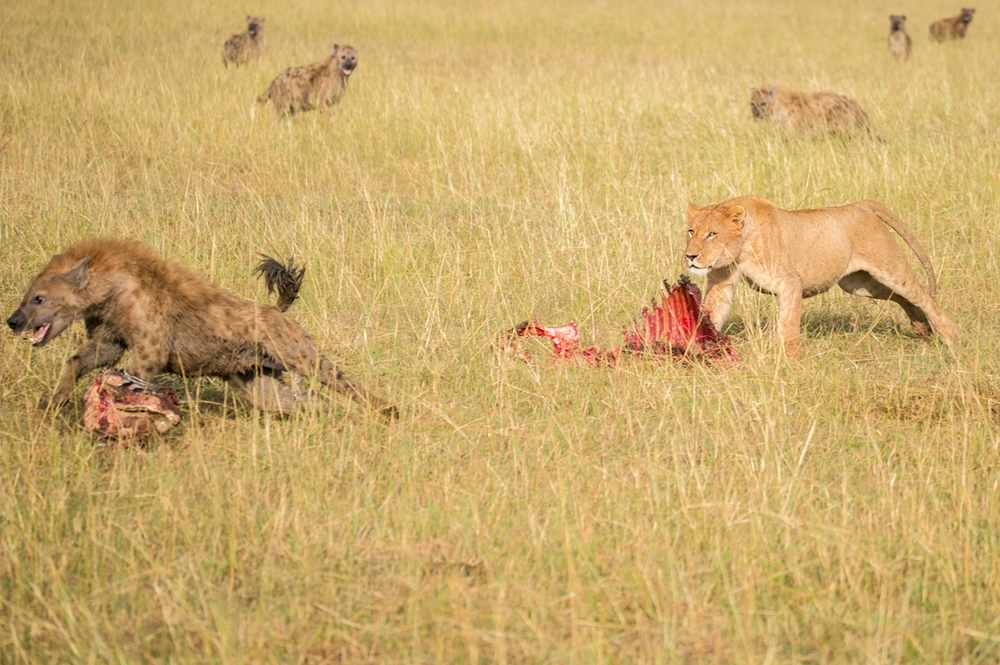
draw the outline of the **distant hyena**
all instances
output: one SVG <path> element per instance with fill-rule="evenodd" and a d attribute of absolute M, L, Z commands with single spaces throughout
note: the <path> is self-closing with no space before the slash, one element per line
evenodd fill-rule
<path fill-rule="evenodd" d="M 265 19 L 261 17 L 246 15 L 247 28 L 245 32 L 233 35 L 226 40 L 223 47 L 223 61 L 226 66 L 231 62 L 238 66 L 249 62 L 251 58 L 255 58 L 259 64 L 262 54 L 264 40 L 263 27 Z"/>
<path fill-rule="evenodd" d="M 780 88 L 758 88 L 751 91 L 751 111 L 756 120 L 767 119 L 787 129 L 800 133 L 818 130 L 831 133 L 844 133 L 859 129 L 870 134 L 868 115 L 854 100 L 839 94 L 828 92 L 804 92 Z"/>
<path fill-rule="evenodd" d="M 969 24 L 973 18 L 975 12 L 975 8 L 962 8 L 960 15 L 953 17 L 938 20 L 932 23 L 930 27 L 930 34 L 932 38 L 937 41 L 943 41 L 949 38 L 953 39 L 965 37 Z"/>
<path fill-rule="evenodd" d="M 888 46 L 890 53 L 899 60 L 907 60 L 911 52 L 912 40 L 905 30 L 906 15 L 890 15 L 891 30 L 888 39 Z"/>
<path fill-rule="evenodd" d="M 267 89 L 258 99 L 258 103 L 272 102 L 276 111 L 281 114 L 289 114 L 316 109 L 324 110 L 338 103 L 346 89 L 348 78 L 357 66 L 357 50 L 351 45 L 340 46 L 334 43 L 330 56 L 320 62 L 286 69 L 275 78 Z"/>

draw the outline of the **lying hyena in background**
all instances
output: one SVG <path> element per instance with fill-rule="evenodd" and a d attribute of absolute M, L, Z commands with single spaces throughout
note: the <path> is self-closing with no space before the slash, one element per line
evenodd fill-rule
<path fill-rule="evenodd" d="M 318 353 L 314 343 L 299 324 L 283 312 L 295 299 L 305 270 L 294 271 L 270 259 L 257 268 L 279 293 L 278 306 L 265 306 L 236 297 L 197 273 L 162 258 L 154 250 L 132 241 L 87 239 L 54 256 L 30 285 L 19 308 L 6 320 L 13 333 L 26 332 L 33 345 L 41 348 L 65 330 L 76 318 L 84 318 L 89 340 L 67 360 L 49 404 L 56 407 L 66 404 L 80 375 L 94 368 L 116 364 L 128 348 L 132 351 L 130 372 L 148 382 L 163 371 L 186 376 L 215 376 L 225 379 L 238 393 L 263 410 L 289 413 L 298 406 L 297 393 L 280 380 L 286 370 L 307 376 L 318 375 L 320 382 L 378 410 L 386 418 L 398 417 L 397 409 L 344 375 L 340 369 Z"/>
<path fill-rule="evenodd" d="M 780 126 L 800 134 L 818 131 L 834 134 L 845 134 L 859 129 L 867 134 L 871 134 L 868 116 L 857 102 L 845 96 L 830 92 L 808 92 L 779 88 L 757 88 L 751 90 L 751 110 L 755 120 L 767 119 Z"/>
<path fill-rule="evenodd" d="M 247 28 L 245 32 L 230 36 L 223 45 L 223 61 L 226 66 L 231 62 L 238 66 L 242 64 L 247 64 L 251 58 L 255 58 L 259 65 L 262 54 L 264 40 L 263 27 L 265 19 L 261 17 L 246 15 Z"/>
<path fill-rule="evenodd" d="M 257 101 L 262 104 L 270 100 L 278 113 L 291 115 L 300 112 L 316 109 L 324 110 L 338 103 L 346 90 L 348 78 L 357 66 L 357 50 L 351 45 L 340 46 L 334 43 L 330 57 L 316 63 L 289 68 L 278 75 Z"/>

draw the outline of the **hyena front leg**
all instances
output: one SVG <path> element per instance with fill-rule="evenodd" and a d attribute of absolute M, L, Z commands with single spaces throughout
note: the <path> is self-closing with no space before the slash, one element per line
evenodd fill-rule
<path fill-rule="evenodd" d="M 53 395 L 49 400 L 43 400 L 42 407 L 60 407 L 69 401 L 76 383 L 81 375 L 97 367 L 102 367 L 116 363 L 121 357 L 125 350 L 125 346 L 119 343 L 96 338 L 91 338 L 83 345 L 67 360 L 62 369 L 60 377 Z"/>

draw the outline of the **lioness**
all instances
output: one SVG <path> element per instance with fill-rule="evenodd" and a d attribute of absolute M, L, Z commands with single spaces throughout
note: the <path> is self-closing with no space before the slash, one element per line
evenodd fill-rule
<path fill-rule="evenodd" d="M 734 285 L 742 279 L 758 290 L 778 296 L 779 335 L 788 356 L 798 353 L 802 299 L 825 292 L 835 284 L 852 294 L 896 302 L 904 309 L 916 333 L 923 336 L 935 331 L 949 348 L 958 342 L 957 330 L 935 301 L 936 279 L 926 251 L 900 218 L 886 207 L 874 201 L 861 201 L 838 207 L 786 212 L 761 197 L 748 196 L 705 207 L 688 205 L 686 260 L 689 273 L 707 276 L 705 304 L 713 324 L 720 329 L 731 309 Z M 921 286 L 886 224 L 903 238 L 922 264 L 930 284 L 927 290 Z"/>
<path fill-rule="evenodd" d="M 940 19 L 932 23 L 930 27 L 930 32 L 931 38 L 937 41 L 943 41 L 949 38 L 954 39 L 964 39 L 969 25 L 975 12 L 975 8 L 962 8 L 961 12 L 958 16 Z"/>
<path fill-rule="evenodd" d="M 768 119 L 778 125 L 801 134 L 816 130 L 837 134 L 845 133 L 858 129 L 870 134 L 869 120 L 867 115 L 857 102 L 840 94 L 829 92 L 806 92 L 774 87 L 770 88 L 763 87 L 751 90 L 751 112 L 756 120 Z"/>

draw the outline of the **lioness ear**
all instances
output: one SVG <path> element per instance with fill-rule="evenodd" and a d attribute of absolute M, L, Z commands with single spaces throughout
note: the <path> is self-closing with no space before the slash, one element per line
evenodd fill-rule
<path fill-rule="evenodd" d="M 742 229 L 743 222 L 745 217 L 745 209 L 741 206 L 735 206 L 726 211 L 726 216 L 729 220 L 738 229 Z"/>
<path fill-rule="evenodd" d="M 74 288 L 79 289 L 84 287 L 89 281 L 89 255 L 81 260 L 66 272 L 61 275 L 60 278 Z"/>
<path fill-rule="evenodd" d="M 776 87 L 774 88 L 773 88 L 768 91 L 768 95 L 773 99 L 776 97 L 777 87 Z"/>
<path fill-rule="evenodd" d="M 694 215 L 702 209 L 694 204 L 688 203 L 686 212 L 689 217 Z"/>

